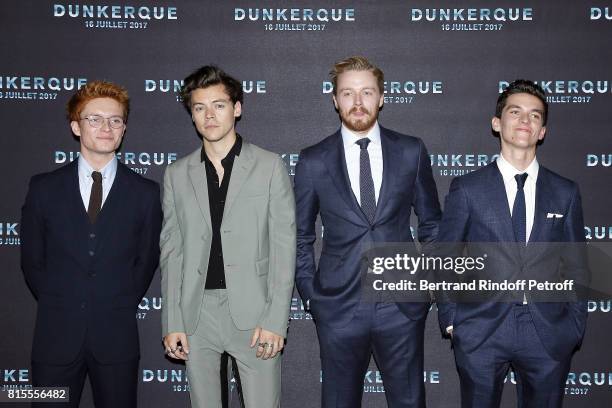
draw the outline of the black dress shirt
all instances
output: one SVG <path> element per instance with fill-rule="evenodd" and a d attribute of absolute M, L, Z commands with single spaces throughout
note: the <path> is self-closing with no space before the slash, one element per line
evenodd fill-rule
<path fill-rule="evenodd" d="M 205 163 L 208 191 L 209 204 L 212 227 L 212 237 L 205 289 L 225 289 L 226 286 L 222 245 L 220 231 L 228 188 L 235 157 L 240 155 L 242 144 L 242 138 L 238 135 L 236 141 L 225 158 L 220 161 L 225 171 L 220 185 L 219 182 L 219 177 L 213 164 L 207 156 L 203 146 L 201 152 L 201 161 Z"/>

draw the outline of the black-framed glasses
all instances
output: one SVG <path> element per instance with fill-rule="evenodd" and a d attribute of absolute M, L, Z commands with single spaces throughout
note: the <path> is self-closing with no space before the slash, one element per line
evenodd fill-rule
<path fill-rule="evenodd" d="M 125 122 L 123 118 L 119 116 L 112 116 L 107 118 L 100 115 L 89 115 L 80 119 L 83 120 L 87 120 L 90 126 L 94 128 L 101 128 L 103 125 L 105 120 L 107 121 L 110 128 L 114 129 L 118 129 L 122 128 L 125 124 Z"/>

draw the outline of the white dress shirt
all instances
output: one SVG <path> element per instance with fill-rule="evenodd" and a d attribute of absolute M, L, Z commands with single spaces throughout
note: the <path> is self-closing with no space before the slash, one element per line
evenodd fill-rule
<path fill-rule="evenodd" d="M 356 142 L 361 138 L 343 125 L 341 127 L 341 133 L 343 141 L 345 157 L 350 184 L 353 192 L 359 204 L 361 205 L 360 196 L 360 147 Z M 370 164 L 375 191 L 375 198 L 377 204 L 382 183 L 383 173 L 383 159 L 379 125 L 377 121 L 365 137 L 370 139 L 367 149 L 370 160 Z"/>
<path fill-rule="evenodd" d="M 513 211 L 514 202 L 518 189 L 516 179 L 513 177 L 517 174 L 527 173 L 528 176 L 525 182 L 524 189 L 526 212 L 526 234 L 525 241 L 527 243 L 534 223 L 535 207 L 536 185 L 539 168 L 539 165 L 535 157 L 528 167 L 523 171 L 518 170 L 509 163 L 500 152 L 500 154 L 496 161 L 498 167 L 501 173 L 504 183 L 508 203 L 511 216 Z"/>
<path fill-rule="evenodd" d="M 89 205 L 91 190 L 93 183 L 91 175 L 94 170 L 92 166 L 84 159 L 82 155 L 79 155 L 78 162 L 78 171 L 80 192 L 85 209 L 87 210 Z M 102 199 L 102 208 L 109 193 L 115 178 L 117 170 L 117 160 L 115 156 L 111 161 L 104 166 L 100 171 L 102 175 L 102 190 L 103 194 Z"/>

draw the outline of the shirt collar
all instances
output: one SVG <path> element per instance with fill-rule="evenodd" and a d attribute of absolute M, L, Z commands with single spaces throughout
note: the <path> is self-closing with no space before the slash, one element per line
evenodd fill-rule
<path fill-rule="evenodd" d="M 525 170 L 521 171 L 517 169 L 505 159 L 501 153 L 500 154 L 496 162 L 499 169 L 505 182 L 509 182 L 510 180 L 514 180 L 514 177 L 516 174 L 527 173 L 528 175 L 527 181 L 535 182 L 537 179 L 539 168 L 539 164 L 535 156 L 533 160 Z"/>
<path fill-rule="evenodd" d="M 243 142 L 241 137 L 238 133 L 236 136 L 236 140 L 234 144 L 226 156 L 221 161 L 223 165 L 229 158 L 234 158 L 240 155 Z M 207 155 L 205 151 L 204 146 L 202 146 L 201 151 L 201 162 L 205 162 L 209 164 L 212 164 Z"/>
<path fill-rule="evenodd" d="M 100 171 L 103 180 L 112 177 L 112 175 L 116 174 L 118 163 L 116 156 L 113 157 Z M 78 162 L 79 176 L 87 178 L 87 177 L 91 177 L 92 172 L 95 171 L 93 168 L 82 155 L 79 155 Z"/>
<path fill-rule="evenodd" d="M 357 140 L 362 138 L 349 129 L 342 123 L 341 130 L 341 134 L 345 150 L 355 145 Z M 378 145 L 381 143 L 380 128 L 377 120 L 374 125 L 368 132 L 365 137 L 369 138 L 371 143 Z"/>

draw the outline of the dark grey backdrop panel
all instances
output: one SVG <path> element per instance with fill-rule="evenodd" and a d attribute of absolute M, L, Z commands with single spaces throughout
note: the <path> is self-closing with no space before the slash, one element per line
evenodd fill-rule
<path fill-rule="evenodd" d="M 282 155 L 292 174 L 300 150 L 338 129 L 338 120 L 331 101 L 328 73 L 333 62 L 350 54 L 366 54 L 386 73 L 385 105 L 380 117 L 382 125 L 424 138 L 429 150 L 441 198 L 445 197 L 451 177 L 474 170 L 495 158 L 500 146 L 489 130 L 495 102 L 502 83 L 520 77 L 536 80 L 546 88 L 551 106 L 547 137 L 537 154 L 541 163 L 579 182 L 584 199 L 585 232 L 590 241 L 612 240 L 612 195 L 608 194 L 612 161 L 612 120 L 609 107 L 612 101 L 612 3 L 608 1 L 362 1 L 195 1 L 85 2 L 4 0 L 1 13 L 0 111 L 1 135 L 0 231 L 1 299 L 0 382 L 7 387 L 27 387 L 29 379 L 29 356 L 36 305 L 22 278 L 19 265 L 19 213 L 31 175 L 53 169 L 74 159 L 78 148 L 65 119 L 65 102 L 80 83 L 93 79 L 108 79 L 127 86 L 132 98 L 132 111 L 120 159 L 145 177 L 160 181 L 166 165 L 197 148 L 201 143 L 177 96 L 180 80 L 200 64 L 215 63 L 243 81 L 246 97 L 238 132 L 251 141 Z M 189 406 L 184 366 L 166 360 L 161 351 L 160 308 L 162 303 L 158 274 L 137 312 L 141 333 L 140 407 L 185 407 Z M 609 349 L 611 301 L 591 302 L 589 326 L 582 350 L 576 354 L 567 384 L 566 407 L 608 407 L 612 394 L 612 356 Z M 292 321 L 283 366 L 283 407 L 318 407 L 321 377 L 315 328 L 296 293 L 291 306 Z M 458 380 L 448 342 L 440 339 L 434 307 L 427 323 L 424 378 L 430 407 L 459 407 Z M 374 363 L 364 379 L 364 407 L 384 407 L 384 385 Z M 503 407 L 514 406 L 514 384 L 509 376 Z M 84 393 L 82 406 L 92 406 L 90 393 Z M 115 334 L 109 333 L 109 348 Z"/>

